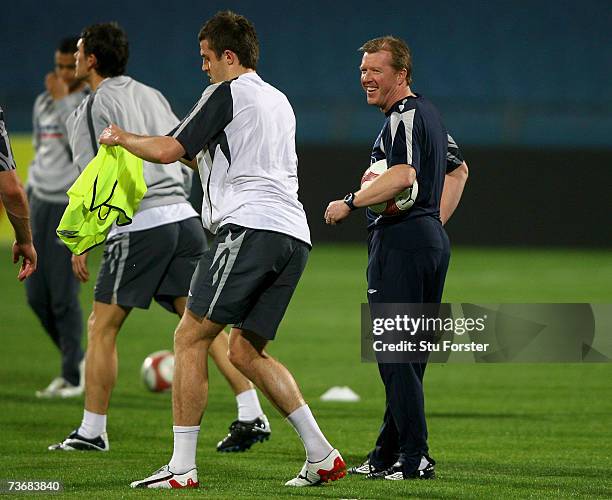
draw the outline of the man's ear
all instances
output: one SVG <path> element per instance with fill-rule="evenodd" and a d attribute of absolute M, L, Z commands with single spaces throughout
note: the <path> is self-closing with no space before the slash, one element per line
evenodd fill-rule
<path fill-rule="evenodd" d="M 405 81 L 406 81 L 407 71 L 404 69 L 403 69 L 397 73 L 397 81 L 398 85 Z"/>
<path fill-rule="evenodd" d="M 235 53 L 229 50 L 225 50 L 223 54 L 223 57 L 225 57 L 228 64 L 229 65 L 233 65 L 238 63 L 238 59 Z"/>
<path fill-rule="evenodd" d="M 88 54 L 90 55 L 86 55 L 86 57 L 87 65 L 88 69 L 95 69 L 97 66 L 97 59 L 95 55 L 93 54 Z"/>

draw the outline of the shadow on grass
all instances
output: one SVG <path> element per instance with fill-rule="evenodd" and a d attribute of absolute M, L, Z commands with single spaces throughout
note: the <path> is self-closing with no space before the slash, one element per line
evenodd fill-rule
<path fill-rule="evenodd" d="M 517 413 L 495 413 L 473 412 L 427 412 L 427 419 L 433 419 L 437 418 L 444 419 L 504 419 L 510 420 L 515 419 L 521 419 L 530 420 L 534 418 L 535 414 Z M 538 414 L 537 416 L 538 420 L 546 419 L 546 415 L 542 415 Z"/>
<path fill-rule="evenodd" d="M 111 404 L 114 408 L 141 409 L 163 409 L 171 407 L 171 401 L 169 393 L 160 394 L 159 396 L 145 393 L 139 394 L 135 393 L 119 393 L 113 395 Z M 0 401 L 13 404 L 24 403 L 32 405 L 38 405 L 42 407 L 58 407 L 83 406 L 83 397 L 79 397 L 66 399 L 52 398 L 37 398 L 32 390 L 32 394 L 11 392 L 12 393 L 0 392 Z"/>

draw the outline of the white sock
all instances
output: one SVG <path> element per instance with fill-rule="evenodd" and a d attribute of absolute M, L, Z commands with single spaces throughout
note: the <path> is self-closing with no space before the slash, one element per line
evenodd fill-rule
<path fill-rule="evenodd" d="M 250 389 L 237 395 L 236 398 L 238 409 L 238 420 L 242 422 L 251 422 L 262 415 L 264 415 L 255 389 Z"/>
<path fill-rule="evenodd" d="M 78 434 L 88 439 L 92 439 L 106 432 L 106 426 L 107 416 L 89 412 L 85 408 L 82 421 L 78 430 Z"/>
<path fill-rule="evenodd" d="M 322 460 L 327 457 L 333 448 L 322 433 L 308 405 L 303 405 L 290 414 L 287 419 L 299 435 L 304 445 L 306 452 L 308 461 L 313 462 L 317 462 Z"/>
<path fill-rule="evenodd" d="M 200 426 L 173 426 L 174 440 L 174 450 L 169 465 L 171 472 L 178 474 L 183 474 L 196 467 L 195 463 L 197 443 Z"/>

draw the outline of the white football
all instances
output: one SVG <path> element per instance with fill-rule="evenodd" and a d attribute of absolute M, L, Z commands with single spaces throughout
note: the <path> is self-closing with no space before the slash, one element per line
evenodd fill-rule
<path fill-rule="evenodd" d="M 160 392 L 169 390 L 172 386 L 174 367 L 174 356 L 171 351 L 164 350 L 153 353 L 146 357 L 141 368 L 141 377 L 146 387 L 153 392 Z"/>
<path fill-rule="evenodd" d="M 396 215 L 411 208 L 414 204 L 418 195 L 418 183 L 416 178 L 412 186 L 396 195 L 395 198 L 381 203 L 367 207 L 376 213 L 384 215 Z M 364 173 L 361 180 L 361 187 L 365 188 L 380 175 L 388 169 L 386 159 L 382 159 L 372 164 Z"/>

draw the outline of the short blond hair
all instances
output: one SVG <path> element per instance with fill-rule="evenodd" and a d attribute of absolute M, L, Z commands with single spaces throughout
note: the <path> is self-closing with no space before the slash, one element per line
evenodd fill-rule
<path fill-rule="evenodd" d="M 397 71 L 406 70 L 406 81 L 409 86 L 412 81 L 412 59 L 410 50 L 406 42 L 399 38 L 389 35 L 366 41 L 358 50 L 364 53 L 373 53 L 385 50 L 391 53 L 392 59 L 392 67 Z"/>

